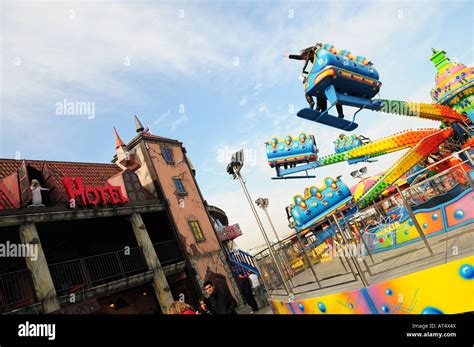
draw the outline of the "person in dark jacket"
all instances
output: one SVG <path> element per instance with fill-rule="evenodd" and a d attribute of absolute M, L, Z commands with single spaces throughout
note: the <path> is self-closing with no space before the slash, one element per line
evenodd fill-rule
<path fill-rule="evenodd" d="M 253 295 L 252 288 L 252 284 L 250 279 L 247 274 L 243 273 L 239 274 L 240 283 L 242 291 L 244 295 L 246 303 L 250 306 L 252 310 L 251 313 L 258 311 L 258 305 Z"/>
<path fill-rule="evenodd" d="M 235 310 L 237 306 L 237 302 L 230 293 L 230 292 L 216 288 L 211 281 L 205 281 L 203 286 L 209 297 L 208 301 L 211 307 L 212 311 L 216 314 L 237 314 Z"/>

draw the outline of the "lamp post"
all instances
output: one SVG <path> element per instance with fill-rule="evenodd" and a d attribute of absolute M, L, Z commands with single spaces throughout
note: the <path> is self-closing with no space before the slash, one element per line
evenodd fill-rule
<path fill-rule="evenodd" d="M 255 202 L 259 207 L 263 209 L 266 215 L 273 232 L 276 238 L 276 243 L 279 243 L 280 239 L 277 233 L 276 229 L 273 224 L 267 209 L 269 205 L 269 199 L 267 198 L 258 198 Z M 281 256 L 279 258 L 284 268 L 288 275 L 289 281 L 291 283 L 292 283 L 290 274 L 292 270 L 288 267 L 287 262 L 288 264 L 288 259 L 287 259 L 286 263 L 280 251 L 279 255 Z M 286 253 L 284 251 L 285 257 L 287 257 Z"/>
<path fill-rule="evenodd" d="M 278 236 L 275 228 L 272 222 L 268 212 L 267 209 L 269 205 L 269 201 L 268 198 L 260 198 L 255 201 L 257 205 L 263 209 L 266 215 L 275 235 L 277 239 L 277 241 L 279 241 L 279 237 Z M 300 241 L 303 255 L 313 275 L 314 276 L 319 287 L 321 287 L 321 285 L 314 269 L 313 268 L 311 260 L 308 255 L 305 249 L 305 246 L 301 240 L 301 239 L 298 235 L 298 240 Z"/>
<path fill-rule="evenodd" d="M 259 198 L 254 202 L 256 203 L 258 207 L 262 208 L 266 215 L 277 241 L 278 243 L 280 240 L 280 239 L 272 222 L 267 209 L 269 205 L 269 201 L 268 198 Z"/>
<path fill-rule="evenodd" d="M 227 173 L 233 176 L 234 179 L 238 179 L 241 185 L 250 206 L 264 239 L 269 251 L 271 257 L 276 267 L 278 273 L 282 280 L 283 285 L 285 289 L 291 300 L 293 300 L 294 295 L 290 287 L 287 282 L 283 272 L 279 263 L 276 258 L 274 253 L 271 247 L 271 244 L 267 236 L 262 223 L 252 202 L 252 199 L 247 189 L 244 181 L 240 173 L 244 163 L 244 154 L 242 149 L 233 155 L 231 161 L 227 167 Z"/>

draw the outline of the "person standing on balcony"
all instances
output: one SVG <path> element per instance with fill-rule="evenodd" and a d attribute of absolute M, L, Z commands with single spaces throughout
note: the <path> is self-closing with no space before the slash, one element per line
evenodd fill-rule
<path fill-rule="evenodd" d="M 220 289 L 221 288 L 216 288 L 212 282 L 208 280 L 209 281 L 205 281 L 203 286 L 205 290 L 209 296 L 209 301 L 212 311 L 218 314 L 237 314 L 235 310 L 237 306 L 237 302 L 233 296 L 228 291 Z"/>
<path fill-rule="evenodd" d="M 252 311 L 249 313 L 252 313 L 258 311 L 258 305 L 254 297 L 252 289 L 252 283 L 248 275 L 243 272 L 242 271 L 239 275 L 240 282 L 241 288 L 245 298 L 246 303 L 250 306 Z"/>
<path fill-rule="evenodd" d="M 268 302 L 265 297 L 263 292 L 263 288 L 258 277 L 254 272 L 250 272 L 249 278 L 251 282 L 252 286 L 252 291 L 255 298 L 257 302 L 261 308 L 268 306 Z"/>

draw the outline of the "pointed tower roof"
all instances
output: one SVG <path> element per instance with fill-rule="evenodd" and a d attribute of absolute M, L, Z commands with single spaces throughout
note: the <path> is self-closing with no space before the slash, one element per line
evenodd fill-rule
<path fill-rule="evenodd" d="M 119 136 L 115 128 L 116 127 L 113 127 L 114 131 L 114 133 L 116 141 L 116 147 L 115 147 L 116 149 L 120 147 L 125 147 L 125 145 Z"/>
<path fill-rule="evenodd" d="M 133 117 L 135 118 L 135 122 L 136 132 L 139 133 L 143 131 L 144 129 L 143 125 L 142 124 L 136 115 Z"/>

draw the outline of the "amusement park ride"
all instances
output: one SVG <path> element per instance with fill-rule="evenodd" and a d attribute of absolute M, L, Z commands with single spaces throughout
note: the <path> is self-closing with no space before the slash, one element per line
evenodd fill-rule
<path fill-rule="evenodd" d="M 359 126 L 355 121 L 356 115 L 364 109 L 443 122 L 439 128 L 408 130 L 373 141 L 362 136 L 341 134 L 335 142 L 335 154 L 319 157 L 315 136 L 303 134 L 295 138 L 288 135 L 282 141 L 275 137 L 265 144 L 269 165 L 277 171 L 275 179 L 298 178 L 312 178 L 307 174 L 308 170 L 346 161 L 350 164 L 361 162 L 370 162 L 373 158 L 404 149 L 409 150 L 384 173 L 370 189 L 355 199 L 359 207 L 363 208 L 372 202 L 406 173 L 414 170 L 431 155 L 436 154 L 439 160 L 465 149 L 458 159 L 445 161 L 443 166 L 434 167 L 434 171 L 444 171 L 447 165 L 452 167 L 466 160 L 469 166 L 467 171 L 472 171 L 472 163 L 468 159 L 473 153 L 474 140 L 473 136 L 474 106 L 474 68 L 450 61 L 446 56 L 444 51 L 434 51 L 430 59 L 437 69 L 436 86 L 431 92 L 433 104 L 420 103 L 381 99 L 373 99 L 380 89 L 381 84 L 377 70 L 363 56 L 354 56 L 346 50 L 337 51 L 331 44 L 319 44 L 314 47 L 313 64 L 305 80 L 304 87 L 305 93 L 330 104 L 326 110 L 302 109 L 297 113 L 298 117 L 313 121 L 328 126 L 347 131 L 354 131 Z M 293 200 L 294 204 L 287 208 L 288 217 L 293 217 L 295 230 L 302 230 L 310 226 L 331 210 L 347 203 L 352 197 L 346 185 L 339 179 L 326 178 L 324 187 L 320 188 L 313 186 L 307 189 L 304 197 L 296 195 Z M 330 110 L 337 105 L 353 107 L 357 109 L 351 121 L 331 115 Z M 299 172 L 306 172 L 305 176 L 290 176 Z"/>

